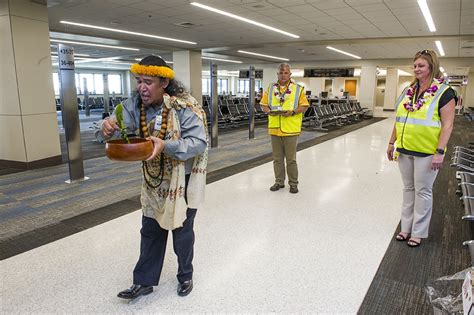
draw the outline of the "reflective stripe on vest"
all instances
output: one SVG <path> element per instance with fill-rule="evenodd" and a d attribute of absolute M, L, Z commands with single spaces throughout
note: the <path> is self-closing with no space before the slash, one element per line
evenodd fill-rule
<path fill-rule="evenodd" d="M 409 118 L 401 116 L 396 116 L 396 122 L 402 123 L 406 123 L 416 125 L 426 126 L 433 127 L 441 127 L 441 121 L 433 121 L 433 117 L 437 106 L 438 100 L 445 90 L 449 88 L 449 86 L 443 83 L 436 93 L 430 104 L 427 114 L 426 119 L 421 119 Z M 403 99 L 404 95 L 401 100 L 397 103 L 400 104 Z"/>
<path fill-rule="evenodd" d="M 298 107 L 300 93 L 300 89 L 301 89 L 300 85 L 297 84 L 295 96 L 294 103 L 294 109 L 295 111 Z"/>
<path fill-rule="evenodd" d="M 273 93 L 275 86 L 272 84 L 269 91 L 268 98 L 268 99 L 270 110 L 274 110 L 272 104 L 273 97 Z"/>

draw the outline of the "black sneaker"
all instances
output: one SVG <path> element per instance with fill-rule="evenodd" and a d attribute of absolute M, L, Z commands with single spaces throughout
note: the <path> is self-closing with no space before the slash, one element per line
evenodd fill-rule
<path fill-rule="evenodd" d="M 290 187 L 290 191 L 289 189 L 290 193 L 291 193 L 295 194 L 299 192 L 299 191 L 296 185 L 291 185 Z"/>
<path fill-rule="evenodd" d="M 277 191 L 282 188 L 284 188 L 284 185 L 281 185 L 277 183 L 274 184 L 274 185 L 270 187 L 270 190 L 273 191 Z"/>

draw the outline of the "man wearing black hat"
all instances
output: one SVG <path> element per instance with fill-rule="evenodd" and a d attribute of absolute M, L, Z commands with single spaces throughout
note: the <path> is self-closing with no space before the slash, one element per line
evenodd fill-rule
<path fill-rule="evenodd" d="M 168 231 L 172 229 L 174 250 L 178 259 L 178 295 L 187 296 L 193 288 L 193 255 L 194 235 L 193 224 L 197 209 L 204 199 L 207 162 L 207 127 L 205 114 L 201 106 L 192 96 L 185 92 L 184 87 L 174 79 L 174 71 L 158 56 L 148 56 L 132 66 L 130 71 L 136 76 L 138 94 L 123 102 L 123 119 L 128 132 L 143 137 L 149 137 L 154 143 L 154 153 L 143 164 L 143 182 L 141 192 L 141 199 L 143 215 L 142 219 L 140 257 L 133 271 L 133 286 L 119 293 L 118 298 L 131 299 L 152 293 L 154 286 L 158 285 L 165 255 Z M 114 113 L 111 117 L 100 122 L 96 137 L 101 141 L 121 136 Z"/>

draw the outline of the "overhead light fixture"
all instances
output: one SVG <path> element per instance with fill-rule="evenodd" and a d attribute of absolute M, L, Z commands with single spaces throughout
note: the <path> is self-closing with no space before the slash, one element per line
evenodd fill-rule
<path fill-rule="evenodd" d="M 119 57 L 105 57 L 103 58 L 81 58 L 77 63 L 97 62 L 110 61 L 115 60 L 121 58 Z M 78 59 L 80 58 L 76 58 L 74 59 Z"/>
<path fill-rule="evenodd" d="M 232 63 L 240 63 L 238 64 L 242 63 L 242 61 L 230 60 L 216 58 L 206 57 L 201 57 L 201 59 L 212 60 L 227 62 Z"/>
<path fill-rule="evenodd" d="M 173 64 L 173 61 L 168 61 L 164 60 L 165 62 L 169 64 Z M 136 61 L 140 61 L 144 58 L 135 58 Z"/>
<path fill-rule="evenodd" d="M 327 46 L 326 48 L 340 53 L 343 54 L 344 54 L 357 59 L 361 59 L 362 58 L 358 56 L 341 50 L 335 48 L 330 46 Z"/>
<path fill-rule="evenodd" d="M 436 28 L 433 21 L 427 2 L 427 0 L 417 0 L 419 6 L 421 10 L 427 24 L 429 28 L 430 32 L 436 32 Z"/>
<path fill-rule="evenodd" d="M 76 56 L 81 57 L 90 57 L 90 55 L 88 54 L 84 54 L 74 53 L 75 58 Z M 56 52 L 51 52 L 52 55 L 58 55 L 58 53 Z"/>
<path fill-rule="evenodd" d="M 252 20 L 224 11 L 205 5 L 195 2 L 191 2 L 190 4 L 194 6 L 198 7 L 223 15 L 242 21 L 248 23 L 267 29 L 273 31 L 289 36 L 295 38 L 300 38 L 300 36 L 281 30 L 261 23 Z"/>
<path fill-rule="evenodd" d="M 237 51 L 240 53 L 241 53 L 253 55 L 269 58 L 280 60 L 287 61 L 289 61 L 289 59 L 285 58 L 279 57 L 268 55 L 262 54 L 251 52 L 240 50 Z"/>
<path fill-rule="evenodd" d="M 441 41 L 435 41 L 435 43 L 437 47 L 438 51 L 440 55 L 441 56 L 445 56 L 445 54 Z"/>
<path fill-rule="evenodd" d="M 99 44 L 83 42 L 78 42 L 74 41 L 64 40 L 50 39 L 51 42 L 55 42 L 68 44 L 72 44 L 90 46 L 99 47 L 116 49 L 129 50 L 135 51 L 139 51 L 141 49 L 126 47 L 120 46 L 116 46 Z"/>
<path fill-rule="evenodd" d="M 93 59 L 85 57 L 74 57 L 74 60 L 95 60 L 97 59 Z M 58 57 L 57 55 L 53 55 L 50 57 L 57 59 Z"/>
<path fill-rule="evenodd" d="M 177 39 L 166 37 L 148 34 L 128 31 L 117 29 L 98 26 L 94 25 L 78 23 L 74 22 L 64 21 L 60 21 L 60 23 L 65 24 L 83 27 L 97 29 L 120 33 L 146 37 L 158 39 L 171 41 L 189 44 L 195 45 L 198 43 L 194 42 Z"/>

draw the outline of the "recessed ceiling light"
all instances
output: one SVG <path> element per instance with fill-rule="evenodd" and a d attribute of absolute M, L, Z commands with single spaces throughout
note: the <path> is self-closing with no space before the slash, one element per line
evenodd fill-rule
<path fill-rule="evenodd" d="M 417 0 L 419 6 L 421 10 L 427 24 L 431 32 L 436 32 L 436 28 L 435 26 L 426 0 Z"/>
<path fill-rule="evenodd" d="M 267 29 L 286 35 L 295 38 L 300 38 L 300 36 L 281 30 L 261 23 L 252 20 L 224 11 L 205 5 L 195 2 L 191 2 L 190 4 L 213 12 L 233 18 L 242 21 L 261 27 Z"/>
<path fill-rule="evenodd" d="M 440 56 L 445 56 L 445 54 L 441 41 L 435 41 L 435 43 L 438 49 Z"/>
<path fill-rule="evenodd" d="M 166 37 L 149 34 L 134 32 L 123 30 L 92 25 L 66 21 L 60 21 L 60 23 L 65 24 L 83 27 L 97 29 L 127 34 L 152 38 L 160 39 L 165 40 L 183 43 L 196 45 L 198 43 L 194 42 L 177 39 Z"/>
<path fill-rule="evenodd" d="M 126 47 L 120 46 L 116 46 L 99 44 L 83 42 L 79 42 L 66 40 L 50 39 L 51 42 L 56 42 L 61 43 L 72 44 L 90 46 L 99 47 L 116 49 L 129 50 L 138 51 L 141 49 Z"/>
<path fill-rule="evenodd" d="M 202 56 L 201 59 L 212 60 L 227 62 L 232 63 L 242 63 L 242 61 L 231 60 L 223 59 L 208 57 L 206 57 Z"/>
<path fill-rule="evenodd" d="M 326 48 L 340 53 L 343 54 L 350 56 L 357 59 L 362 59 L 362 58 L 356 55 L 340 50 L 330 46 L 327 46 Z"/>
<path fill-rule="evenodd" d="M 268 55 L 262 54 L 251 52 L 240 50 L 237 51 L 240 53 L 241 53 L 253 55 L 260 56 L 268 58 L 276 59 L 278 60 L 289 61 L 289 59 L 285 58 L 279 57 Z"/>

